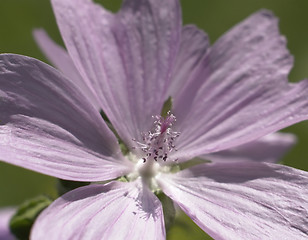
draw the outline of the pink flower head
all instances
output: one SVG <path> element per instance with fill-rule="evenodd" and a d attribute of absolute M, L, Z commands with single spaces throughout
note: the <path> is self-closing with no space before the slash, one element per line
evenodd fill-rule
<path fill-rule="evenodd" d="M 66 193 L 50 205 L 38 218 L 32 230 L 31 239 L 165 239 L 165 231 L 162 205 L 153 192 L 162 191 L 181 207 L 203 230 L 216 239 L 308 239 L 308 173 L 275 163 L 280 156 L 294 141 L 291 135 L 273 133 L 278 130 L 308 118 L 308 80 L 289 84 L 286 78 L 294 62 L 286 48 L 286 40 L 279 34 L 277 18 L 269 11 L 257 12 L 233 28 L 210 47 L 206 33 L 193 26 L 182 26 L 179 0 L 125 0 L 119 13 L 113 14 L 89 0 L 52 0 L 52 4 L 67 51 L 53 43 L 41 29 L 35 33 L 37 41 L 50 60 L 60 71 L 32 58 L 9 54 L 0 55 L 0 160 L 59 178 L 68 180 L 97 182 L 111 180 L 106 184 L 92 184 Z M 129 153 L 125 155 L 121 153 L 117 138 L 100 116 L 101 109 L 106 114 L 121 141 L 128 147 Z M 212 161 L 182 170 L 180 164 L 196 157 L 204 158 Z M 160 117 L 163 105 L 170 96 L 174 102 L 168 116 Z M 129 182 L 115 181 L 123 175 Z"/>

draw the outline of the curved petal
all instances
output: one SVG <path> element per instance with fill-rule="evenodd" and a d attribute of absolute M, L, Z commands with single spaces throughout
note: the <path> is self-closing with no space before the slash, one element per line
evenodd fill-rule
<path fill-rule="evenodd" d="M 87 84 L 80 75 L 73 62 L 65 49 L 55 43 L 48 35 L 43 29 L 36 29 L 33 31 L 33 35 L 38 45 L 47 58 L 50 62 L 52 64 L 64 74 L 72 83 L 76 85 L 96 108 L 96 109 L 100 110 L 99 102 L 95 94 L 96 94 L 95 90 L 89 86 Z"/>
<path fill-rule="evenodd" d="M 171 82 L 168 91 L 168 96 L 170 96 L 176 101 L 177 97 L 180 93 L 182 89 L 186 89 L 185 84 L 190 83 L 188 80 L 192 77 L 194 72 L 202 61 L 209 49 L 209 39 L 206 33 L 193 25 L 187 25 L 182 28 L 180 47 L 176 57 L 176 60 L 171 79 Z"/>
<path fill-rule="evenodd" d="M 177 0 L 139 0 L 135 1 L 129 0 L 125 1 L 119 13 L 113 15 L 89 0 L 53 0 L 52 4 L 63 39 L 70 55 L 83 78 L 96 89 L 98 95 L 104 111 L 120 136 L 128 145 L 132 143 L 132 138 L 141 139 L 141 132 L 150 130 L 152 126 L 152 116 L 160 113 L 166 95 L 169 82 L 171 68 L 179 43 L 181 24 L 180 8 Z"/>
<path fill-rule="evenodd" d="M 268 163 L 246 162 L 203 164 L 173 175 L 164 175 L 159 179 L 159 183 L 165 193 L 175 201 L 201 228 L 215 239 L 307 239 L 308 235 L 308 173 L 288 167 L 280 165 Z"/>
<path fill-rule="evenodd" d="M 14 240 L 15 238 L 11 232 L 10 230 L 9 223 L 11 218 L 15 212 L 15 209 L 13 208 L 2 208 L 4 209 L 0 209 L 0 240 Z"/>
<path fill-rule="evenodd" d="M 0 58 L 0 138 L 0 160 L 62 179 L 82 181 L 98 181 L 110 179 L 117 177 L 129 170 L 121 154 L 116 138 L 103 121 L 99 113 L 72 84 L 57 71 L 49 66 L 37 60 L 23 56 L 8 54 L 2 54 Z"/>
<path fill-rule="evenodd" d="M 62 196 L 49 206 L 39 217 L 35 223 L 31 235 L 31 239 L 65 239 L 129 239 L 144 240 L 142 239 L 165 240 L 165 235 L 164 222 L 161 204 L 157 197 L 146 187 L 142 187 L 141 184 L 135 182 L 131 183 L 112 182 L 105 185 L 92 185 L 76 189 Z"/>
<path fill-rule="evenodd" d="M 222 151 L 214 153 L 201 156 L 201 158 L 211 160 L 212 162 L 229 161 L 247 161 L 268 162 L 277 163 L 284 155 L 296 142 L 296 136 L 289 133 L 285 133 L 277 132 L 263 137 L 255 141 L 244 144 L 237 147 Z"/>
<path fill-rule="evenodd" d="M 286 41 L 279 33 L 277 19 L 269 11 L 262 11 L 253 15 L 232 29 L 216 42 L 205 59 L 192 81 L 174 103 L 174 113 L 177 118 L 177 131 L 181 132 L 177 146 L 179 150 L 173 158 L 189 158 L 207 153 L 220 151 L 252 141 L 300 121 L 308 119 L 308 80 L 293 84 L 287 82 L 287 76 L 292 66 L 292 58 L 286 48 Z"/>

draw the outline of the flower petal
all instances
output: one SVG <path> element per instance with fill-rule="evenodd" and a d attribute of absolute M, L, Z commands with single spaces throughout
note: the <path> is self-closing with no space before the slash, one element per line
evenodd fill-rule
<path fill-rule="evenodd" d="M 69 180 L 88 181 L 112 179 L 119 176 L 128 171 L 128 167 L 121 156 L 116 138 L 103 121 L 99 113 L 72 84 L 53 68 L 37 60 L 23 56 L 3 53 L 0 57 L 0 137 L 0 160 L 49 175 Z"/>
<path fill-rule="evenodd" d="M 209 40 L 208 36 L 204 32 L 193 25 L 187 25 L 182 28 L 180 47 L 176 57 L 176 62 L 174 67 L 170 85 L 169 87 L 168 96 L 172 96 L 175 100 L 180 93 L 181 89 L 186 89 L 185 84 L 188 83 L 192 84 L 188 80 L 191 78 L 208 51 L 209 47 Z"/>
<path fill-rule="evenodd" d="M 58 24 L 68 51 L 81 75 L 95 88 L 100 99 L 102 107 L 120 136 L 128 145 L 132 142 L 132 138 L 141 139 L 141 132 L 150 130 L 153 122 L 152 116 L 160 113 L 163 103 L 166 99 L 167 89 L 169 82 L 171 67 L 178 47 L 181 28 L 181 17 L 179 4 L 177 0 L 138 0 L 134 1 L 130 0 L 124 1 L 122 8 L 115 16 L 89 0 L 53 0 L 52 3 Z"/>
<path fill-rule="evenodd" d="M 266 136 L 259 139 L 255 141 L 244 144 L 237 147 L 222 151 L 214 153 L 201 156 L 201 158 L 211 160 L 212 162 L 227 161 L 247 161 L 270 162 L 275 163 L 279 161 L 290 148 L 296 143 L 296 139 L 295 135 L 289 133 L 285 133 L 277 132 Z"/>
<path fill-rule="evenodd" d="M 248 162 L 202 164 L 174 175 L 164 175 L 159 179 L 159 183 L 166 194 L 170 197 L 205 231 L 215 239 L 307 239 L 308 235 L 308 173 L 288 167 L 280 165 L 268 163 Z"/>
<path fill-rule="evenodd" d="M 146 187 L 142 187 L 141 184 L 134 182 L 130 183 L 116 182 L 112 182 L 105 185 L 92 185 L 76 189 L 62 196 L 49 206 L 39 217 L 36 222 L 32 231 L 31 239 L 109 239 L 134 239 L 138 240 L 149 239 L 161 240 L 165 239 L 165 233 L 162 207 L 157 197 Z"/>
<path fill-rule="evenodd" d="M 0 240 L 14 240 L 15 238 L 11 232 L 10 230 L 9 223 L 11 218 L 15 212 L 15 209 L 13 208 L 2 208 L 4 209 L 0 209 Z"/>
<path fill-rule="evenodd" d="M 66 76 L 70 81 L 76 85 L 96 108 L 96 109 L 100 110 L 99 102 L 95 94 L 96 94 L 95 90 L 91 88 L 91 84 L 89 87 L 80 75 L 75 67 L 73 62 L 65 49 L 55 43 L 48 35 L 43 29 L 37 29 L 33 31 L 34 37 L 38 45 L 49 61 Z"/>
<path fill-rule="evenodd" d="M 293 84 L 287 82 L 287 76 L 292 66 L 292 58 L 286 48 L 286 41 L 279 33 L 277 19 L 269 11 L 262 11 L 253 15 L 235 27 L 216 42 L 209 52 L 195 77 L 185 90 L 184 88 L 181 94 L 174 103 L 174 113 L 177 118 L 177 131 L 181 132 L 177 145 L 179 151 L 175 153 L 174 158 L 190 158 L 203 154 L 225 150 L 252 141 L 290 125 L 308 118 L 308 80 Z"/>

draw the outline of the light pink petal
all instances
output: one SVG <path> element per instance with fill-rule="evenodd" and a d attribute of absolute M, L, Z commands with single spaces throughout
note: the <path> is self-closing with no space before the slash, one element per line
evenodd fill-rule
<path fill-rule="evenodd" d="M 173 70 L 172 79 L 168 92 L 168 96 L 172 96 L 173 99 L 177 99 L 177 97 L 182 89 L 186 89 L 185 84 L 190 83 L 189 79 L 194 76 L 193 74 L 196 70 L 208 51 L 209 47 L 209 41 L 208 36 L 204 32 L 193 25 L 187 25 L 182 28 L 180 47 L 176 57 L 176 62 Z"/>
<path fill-rule="evenodd" d="M 181 19 L 180 8 L 177 0 L 138 0 L 134 1 L 130 0 L 125 1 L 119 13 L 113 15 L 89 0 L 53 0 L 52 4 L 61 33 L 69 53 L 81 75 L 97 92 L 103 109 L 122 139 L 129 145 L 133 138 L 141 138 L 141 132 L 150 130 L 153 122 L 152 115 L 159 114 L 166 97 L 167 89 L 169 82 L 171 68 L 178 47 L 181 28 Z"/>
<path fill-rule="evenodd" d="M 164 192 L 176 202 L 201 228 L 215 239 L 294 239 L 303 240 L 308 238 L 308 173 L 303 171 L 280 165 L 268 163 L 248 162 L 231 163 L 203 164 L 173 175 L 164 175 L 159 178 L 159 182 Z"/>
<path fill-rule="evenodd" d="M 47 58 L 50 62 L 52 64 L 64 74 L 72 83 L 76 85 L 96 108 L 96 109 L 100 110 L 99 102 L 95 94 L 96 94 L 95 90 L 90 88 L 93 86 L 88 86 L 87 84 L 80 75 L 74 64 L 72 60 L 65 49 L 55 43 L 48 35 L 43 29 L 37 29 L 33 31 L 33 35 L 38 45 Z"/>
<path fill-rule="evenodd" d="M 214 162 L 225 161 L 247 161 L 270 162 L 275 163 L 279 161 L 290 148 L 296 143 L 296 139 L 295 135 L 288 133 L 283 133 L 277 132 L 263 137 L 255 141 L 244 144 L 237 147 L 222 151 L 210 154 L 200 156 L 201 158 L 210 160 Z"/>
<path fill-rule="evenodd" d="M 176 130 L 181 132 L 177 145 L 178 150 L 173 158 L 189 158 L 203 154 L 220 151 L 247 143 L 290 125 L 308 118 L 308 80 L 293 84 L 287 82 L 287 76 L 292 66 L 293 60 L 286 48 L 286 40 L 279 33 L 277 19 L 269 11 L 259 11 L 232 29 L 216 42 L 209 52 L 199 70 L 191 80 L 191 84 L 187 84 L 187 88 L 182 90 L 181 94 L 174 103 L 174 113 L 177 118 Z"/>
<path fill-rule="evenodd" d="M 0 209 L 0 240 L 14 240 L 15 238 L 11 232 L 9 227 L 9 223 L 11 218 L 15 212 L 15 209 L 13 208 L 2 208 L 4 209 Z"/>
<path fill-rule="evenodd" d="M 49 66 L 37 60 L 23 56 L 8 54 L 2 54 L 0 58 L 0 149 L 0 160 L 49 175 L 70 180 L 88 181 L 112 179 L 119 176 L 128 171 L 128 167 L 120 152 L 116 138 L 105 124 L 99 113 L 86 99 L 80 91 L 57 71 Z"/>
<path fill-rule="evenodd" d="M 92 185 L 76 189 L 64 195 L 51 204 L 38 218 L 32 230 L 31 239 L 35 240 L 48 239 L 113 239 L 120 240 L 129 239 L 142 240 L 146 239 L 161 240 L 165 239 L 165 233 L 163 213 L 161 204 L 157 197 L 147 188 L 136 182 L 129 183 L 117 182 L 112 182 L 105 185 Z"/>

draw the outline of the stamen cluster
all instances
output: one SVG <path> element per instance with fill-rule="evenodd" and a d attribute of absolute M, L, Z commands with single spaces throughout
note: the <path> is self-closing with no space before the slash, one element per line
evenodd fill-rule
<path fill-rule="evenodd" d="M 163 161 L 167 161 L 169 153 L 177 150 L 174 144 L 175 139 L 181 134 L 170 129 L 176 121 L 176 117 L 168 111 L 166 118 L 158 115 L 152 117 L 155 119 L 152 130 L 144 133 L 142 133 L 142 143 L 134 140 L 139 146 L 134 148 L 139 148 L 145 153 L 145 157 L 142 158 L 144 162 L 150 159 L 157 161 L 161 160 Z"/>

